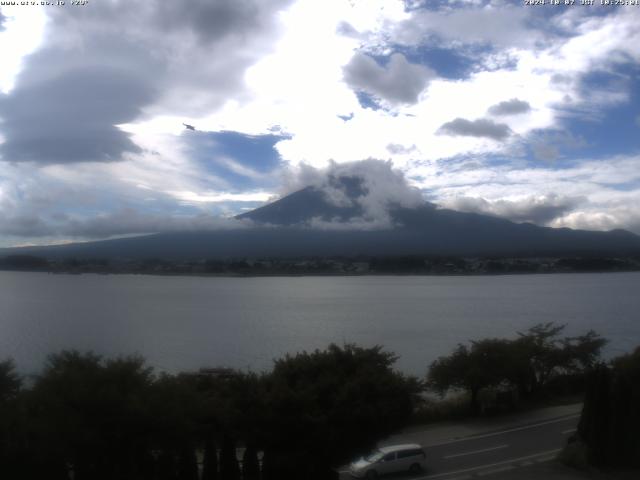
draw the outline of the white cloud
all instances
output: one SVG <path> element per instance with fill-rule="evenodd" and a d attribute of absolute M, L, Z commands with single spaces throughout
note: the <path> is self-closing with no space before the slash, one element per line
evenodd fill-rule
<path fill-rule="evenodd" d="M 336 224 L 341 222 L 334 222 L 318 219 L 312 220 L 311 226 L 315 228 L 328 229 L 340 229 L 347 228 L 376 230 L 383 228 L 390 228 L 393 224 L 390 214 L 390 209 L 399 206 L 411 208 L 424 204 L 424 200 L 419 190 L 409 184 L 404 174 L 399 169 L 394 169 L 392 163 L 373 159 L 340 164 L 333 162 L 327 168 L 317 169 L 308 165 L 301 165 L 286 176 L 284 194 L 309 186 L 313 186 L 324 194 L 325 199 L 332 205 L 345 208 L 354 207 L 362 213 L 357 217 L 350 220 L 347 227 Z"/>
<path fill-rule="evenodd" d="M 22 66 L 24 57 L 38 48 L 41 43 L 46 22 L 46 17 L 44 9 L 5 6 L 1 17 L 4 21 L 0 22 L 4 28 L 0 28 L 0 93 L 8 93 L 14 86 L 16 77 Z"/>
<path fill-rule="evenodd" d="M 455 210 L 485 214 L 506 218 L 518 223 L 527 222 L 543 225 L 547 225 L 571 212 L 578 204 L 585 201 L 581 198 L 574 198 L 558 195 L 554 193 L 540 196 L 528 196 L 523 198 L 511 200 L 500 199 L 496 200 L 487 200 L 483 198 L 461 197 L 452 198 L 442 206 Z"/>
<path fill-rule="evenodd" d="M 628 230 L 640 235 L 640 215 L 638 212 L 638 206 L 640 199 L 637 198 L 635 203 L 629 206 L 617 207 L 610 207 L 605 209 L 589 208 L 571 213 L 551 223 L 552 227 L 564 227 L 576 229 L 597 230 L 604 230 L 623 229 Z"/>
<path fill-rule="evenodd" d="M 320 5 L 301 0 L 281 16 L 282 34 L 272 53 L 249 69 L 245 78 L 251 94 L 240 101 L 228 101 L 219 111 L 196 120 L 200 128 L 214 130 L 236 130 L 251 134 L 265 133 L 276 124 L 291 137 L 278 143 L 277 149 L 286 161 L 294 165 L 303 162 L 322 167 L 331 159 L 337 162 L 347 162 L 355 158 L 392 158 L 397 165 L 408 167 L 415 161 L 473 154 L 505 154 L 523 142 L 532 131 L 557 127 L 567 115 L 581 114 L 589 104 L 600 110 L 603 105 L 621 101 L 627 93 L 580 92 L 578 78 L 607 56 L 599 49 L 589 50 L 581 36 L 607 36 L 622 13 L 594 22 L 587 17 L 574 20 L 575 25 L 589 24 L 577 30 L 578 36 L 553 43 L 553 33 L 534 33 L 525 9 L 492 7 L 470 12 L 402 12 L 398 2 L 387 2 L 382 10 L 359 1 L 352 9 L 346 1 Z M 396 104 L 391 111 L 364 109 L 343 79 L 344 68 L 354 59 L 362 60 L 384 77 L 390 73 L 365 55 L 368 51 L 385 56 L 393 53 L 393 42 L 400 40 L 388 33 L 400 31 L 407 21 L 424 33 L 432 27 L 420 24 L 425 14 L 431 26 L 455 21 L 461 25 L 476 24 L 469 33 L 443 26 L 442 31 L 455 38 L 478 38 L 495 39 L 498 50 L 485 59 L 507 55 L 510 63 L 486 70 L 479 65 L 476 72 L 463 80 L 432 79 L 415 104 Z M 515 135 L 507 144 L 498 144 L 489 138 L 475 137 L 450 138 L 435 134 L 442 125 L 457 118 L 481 119 L 489 109 L 514 98 L 531 108 L 526 115 L 509 115 L 504 122 Z M 372 93 L 400 100 L 414 98 L 417 86 L 411 95 L 389 93 L 376 75 L 361 87 Z M 500 24 L 517 26 L 513 35 L 499 29 L 491 36 L 493 24 L 484 24 L 480 21 L 493 15 Z M 359 33 L 356 37 L 335 34 L 337 28 L 346 21 Z M 549 42 L 517 42 L 523 32 L 538 35 Z M 621 48 L 629 49 L 619 37 L 608 41 L 608 52 Z M 424 38 L 418 36 L 404 38 L 408 46 L 418 46 Z M 566 57 L 577 56 L 574 68 L 567 68 Z M 390 145 L 409 145 L 415 148 L 388 150 Z M 559 85 L 556 79 L 563 75 L 568 81 Z M 346 122 L 337 115 L 351 117 Z M 364 20 L 358 21 L 356 10 Z"/>
<path fill-rule="evenodd" d="M 532 28 L 527 24 L 531 17 L 527 8 L 506 5 L 496 6 L 490 4 L 480 8 L 467 6 L 455 9 L 445 9 L 434 11 L 417 11 L 408 19 L 396 25 L 392 32 L 393 40 L 398 42 L 411 45 L 423 42 L 433 35 L 437 36 L 447 45 L 454 45 L 462 43 L 470 43 L 491 44 L 501 47 L 530 47 L 545 38 L 543 33 Z"/>
<path fill-rule="evenodd" d="M 170 191 L 169 193 L 179 200 L 187 202 L 204 203 L 235 202 L 266 202 L 273 198 L 273 194 L 269 192 L 253 192 L 237 193 L 215 192 L 202 192 L 202 193 L 187 191 Z"/>
<path fill-rule="evenodd" d="M 640 211 L 640 156 L 619 156 L 600 160 L 587 159 L 556 169 L 549 165 L 535 168 L 515 165 L 492 165 L 484 158 L 477 158 L 472 162 L 461 160 L 434 163 L 416 166 L 412 172 L 412 183 L 427 192 L 429 199 L 440 205 L 502 216 L 520 221 L 528 219 L 555 226 L 594 229 L 626 228 L 640 234 L 640 225 L 633 212 Z"/>

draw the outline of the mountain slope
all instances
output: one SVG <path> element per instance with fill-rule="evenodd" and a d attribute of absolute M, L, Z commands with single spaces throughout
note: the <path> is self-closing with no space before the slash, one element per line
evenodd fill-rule
<path fill-rule="evenodd" d="M 327 201 L 324 193 L 316 187 L 307 187 L 270 204 L 241 215 L 236 218 L 252 220 L 255 226 L 230 230 L 166 233 L 130 238 L 44 247 L 30 247 L 0 250 L 0 256 L 19 253 L 55 258 L 118 258 L 125 259 L 158 258 L 173 260 L 231 257 L 292 257 L 373 255 L 443 255 L 476 256 L 489 255 L 512 256 L 619 255 L 640 254 L 640 237 L 624 230 L 599 232 L 541 227 L 531 224 L 519 224 L 503 219 L 484 215 L 441 209 L 427 203 L 416 208 L 396 206 L 390 208 L 388 214 L 395 228 L 372 230 L 358 230 L 341 223 L 361 216 L 365 210 L 358 200 L 368 193 L 357 183 L 343 181 L 345 199 L 354 201 L 336 205 Z M 322 219 L 340 228 L 322 230 L 309 228 L 307 223 L 313 219 Z"/>

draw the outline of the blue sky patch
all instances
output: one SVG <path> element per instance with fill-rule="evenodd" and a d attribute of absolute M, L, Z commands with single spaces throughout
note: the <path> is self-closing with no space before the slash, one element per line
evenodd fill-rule
<path fill-rule="evenodd" d="M 356 90 L 356 94 L 358 101 L 363 108 L 367 109 L 378 110 L 382 109 L 382 108 L 373 96 L 361 90 Z"/>
<path fill-rule="evenodd" d="M 463 79 L 468 77 L 472 71 L 475 64 L 479 62 L 482 55 L 490 52 L 492 48 L 484 47 L 473 48 L 468 55 L 459 49 L 444 48 L 425 45 L 422 45 L 416 48 L 410 48 L 397 46 L 396 50 L 404 55 L 410 63 L 425 65 L 435 71 L 440 76 L 449 79 Z"/>
<path fill-rule="evenodd" d="M 269 178 L 269 174 L 279 167 L 282 160 L 275 147 L 278 142 L 289 137 L 281 135 L 268 134 L 264 135 L 249 135 L 234 131 L 223 131 L 219 132 L 185 132 L 184 137 L 191 149 L 190 155 L 213 174 L 221 178 L 236 188 L 253 188 L 269 186 L 273 186 L 273 179 Z"/>

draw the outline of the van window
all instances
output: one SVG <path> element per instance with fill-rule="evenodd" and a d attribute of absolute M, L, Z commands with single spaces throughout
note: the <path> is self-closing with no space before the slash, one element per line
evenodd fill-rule
<path fill-rule="evenodd" d="M 395 460 L 396 456 L 396 453 L 394 452 L 390 452 L 392 453 L 389 453 L 384 456 L 382 461 L 386 462 Z"/>
<path fill-rule="evenodd" d="M 410 449 L 412 450 L 407 450 L 399 451 L 398 454 L 398 458 L 405 458 L 417 456 L 422 456 L 424 452 L 420 449 Z"/>

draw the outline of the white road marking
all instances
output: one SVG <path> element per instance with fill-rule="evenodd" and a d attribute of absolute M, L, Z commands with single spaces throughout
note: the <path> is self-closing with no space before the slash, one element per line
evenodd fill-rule
<path fill-rule="evenodd" d="M 570 419 L 580 417 L 580 414 L 575 414 L 557 419 L 556 419 L 520 427 L 517 427 L 501 431 L 478 435 L 474 435 L 449 441 L 444 443 L 429 445 L 429 447 L 433 447 L 447 445 L 461 442 L 466 441 L 470 441 L 474 440 L 513 432 L 518 431 L 534 428 L 545 425 L 562 422 Z"/>
<path fill-rule="evenodd" d="M 565 430 L 561 432 L 564 435 L 568 434 L 578 431 L 576 430 L 578 429 L 575 428 L 571 429 Z"/>
<path fill-rule="evenodd" d="M 441 474 L 430 475 L 419 477 L 415 477 L 411 480 L 429 480 L 442 477 L 484 469 L 490 468 L 526 460 L 547 455 L 557 454 L 563 449 L 556 449 L 517 458 L 507 460 L 490 464 L 477 466 L 455 471 L 440 473 Z"/>
<path fill-rule="evenodd" d="M 500 449 L 506 448 L 509 446 L 505 444 L 506 445 L 502 445 L 494 447 L 478 450 L 467 452 L 449 455 L 442 457 L 445 459 L 456 458 L 458 457 L 470 455 L 492 451 Z"/>

